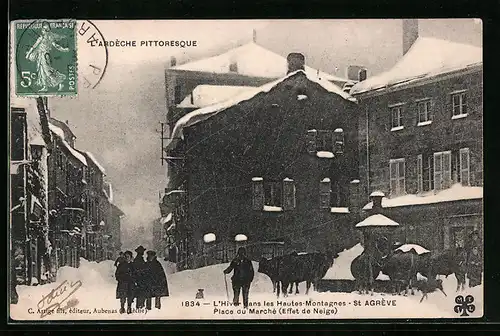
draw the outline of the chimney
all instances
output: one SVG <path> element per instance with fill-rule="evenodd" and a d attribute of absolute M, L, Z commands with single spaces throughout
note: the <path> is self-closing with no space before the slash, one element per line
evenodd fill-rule
<path fill-rule="evenodd" d="M 404 19 L 402 20 L 403 46 L 403 55 L 405 55 L 410 48 L 417 39 L 419 34 L 418 21 L 418 19 Z"/>
<path fill-rule="evenodd" d="M 303 54 L 299 53 L 290 53 L 287 57 L 288 69 L 287 74 L 299 70 L 304 70 L 305 66 L 305 57 Z"/>
<path fill-rule="evenodd" d="M 177 62 L 176 61 L 176 57 L 172 56 L 170 59 L 170 66 L 172 67 L 176 66 Z"/>
<path fill-rule="evenodd" d="M 69 120 L 65 120 L 65 124 L 69 126 Z"/>
<path fill-rule="evenodd" d="M 346 70 L 346 78 L 352 81 L 358 81 L 360 82 L 367 79 L 367 71 L 365 67 L 364 66 L 356 65 L 349 65 Z"/>
<path fill-rule="evenodd" d="M 372 206 L 371 213 L 373 214 L 377 214 L 382 212 L 382 200 L 385 196 L 385 194 L 383 192 L 379 191 L 375 191 L 370 194 L 370 198 L 372 202 Z"/>

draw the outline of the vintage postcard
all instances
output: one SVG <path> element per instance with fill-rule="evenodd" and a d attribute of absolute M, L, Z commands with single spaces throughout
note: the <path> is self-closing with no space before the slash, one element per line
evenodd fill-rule
<path fill-rule="evenodd" d="M 10 318 L 16 321 L 136 320 L 229 320 L 472 318 L 483 317 L 483 81 L 482 22 L 478 19 L 218 20 L 40 20 L 13 21 L 10 26 L 10 204 Z"/>

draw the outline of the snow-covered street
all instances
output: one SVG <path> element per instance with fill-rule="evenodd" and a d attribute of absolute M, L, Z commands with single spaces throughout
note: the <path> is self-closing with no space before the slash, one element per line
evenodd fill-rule
<path fill-rule="evenodd" d="M 223 270 L 228 264 L 217 265 L 174 273 L 172 266 L 162 262 L 167 274 L 171 296 L 162 299 L 162 310 L 136 311 L 131 314 L 119 314 L 119 301 L 115 297 L 116 282 L 114 278 L 114 268 L 112 260 L 99 263 L 83 261 L 79 269 L 67 267 L 60 268 L 57 282 L 41 286 L 18 286 L 19 303 L 11 306 L 11 318 L 18 320 L 91 320 L 140 319 L 144 320 L 217 319 L 301 319 L 306 318 L 329 319 L 362 318 L 420 318 L 457 317 L 461 315 L 454 312 L 455 298 L 458 294 L 463 296 L 470 295 L 474 297 L 475 312 L 469 313 L 469 317 L 480 317 L 483 313 L 483 287 L 468 288 L 462 293 L 455 293 L 456 280 L 453 274 L 444 280 L 444 287 L 448 297 L 439 292 L 432 293 L 420 304 L 421 292 L 415 295 L 403 296 L 381 294 L 363 295 L 356 293 L 320 293 L 312 291 L 306 296 L 304 283 L 299 287 L 300 294 L 278 299 L 272 292 L 272 284 L 267 276 L 257 272 L 258 264 L 254 263 L 256 273 L 250 292 L 250 309 L 230 306 L 226 293 Z M 361 251 L 355 248 L 341 254 L 332 268 L 327 274 L 326 278 L 342 269 L 347 279 L 346 267 L 340 265 L 348 265 L 355 254 Z M 67 298 L 60 307 L 70 306 L 72 307 L 40 317 L 45 307 Z M 204 288 L 205 299 L 195 300 L 195 295 L 199 288 Z M 61 284 L 60 288 L 52 294 L 53 300 L 41 300 Z M 230 301 L 232 298 L 230 276 L 226 276 Z M 64 291 L 64 280 L 68 289 Z M 68 296 L 75 289 L 74 293 Z"/>

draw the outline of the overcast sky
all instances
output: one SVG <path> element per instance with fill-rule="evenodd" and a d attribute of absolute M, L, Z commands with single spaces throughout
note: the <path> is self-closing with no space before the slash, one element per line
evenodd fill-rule
<path fill-rule="evenodd" d="M 91 151 L 107 170 L 107 178 L 113 184 L 116 203 L 127 215 L 124 225 L 128 227 L 148 226 L 153 219 L 159 216 L 158 192 L 165 187 L 165 176 L 160 157 L 161 153 L 159 123 L 165 119 L 164 66 L 173 54 L 184 61 L 218 53 L 231 46 L 251 41 L 253 28 L 257 30 L 257 43 L 285 57 L 290 51 L 302 51 L 306 56 L 306 64 L 343 77 L 345 67 L 350 64 L 361 64 L 367 66 L 370 76 L 392 67 L 402 54 L 401 20 L 342 20 L 220 21 L 93 21 L 106 40 L 196 40 L 198 46 L 194 48 L 109 48 L 109 61 L 106 73 L 99 85 L 93 90 L 80 88 L 78 97 L 51 99 L 52 116 L 64 121 L 68 120 L 77 137 L 77 148 Z M 419 20 L 420 35 L 437 37 L 482 46 L 481 23 L 472 19 L 447 20 Z"/>

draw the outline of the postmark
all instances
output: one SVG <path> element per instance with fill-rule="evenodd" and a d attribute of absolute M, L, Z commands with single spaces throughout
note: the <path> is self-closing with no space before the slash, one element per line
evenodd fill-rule
<path fill-rule="evenodd" d="M 48 20 L 22 21 L 16 22 L 14 26 L 15 34 L 15 48 L 16 80 L 15 88 L 17 96 L 59 96 L 76 95 L 78 88 L 76 29 L 76 21 L 71 19 L 64 19 L 60 20 Z"/>

